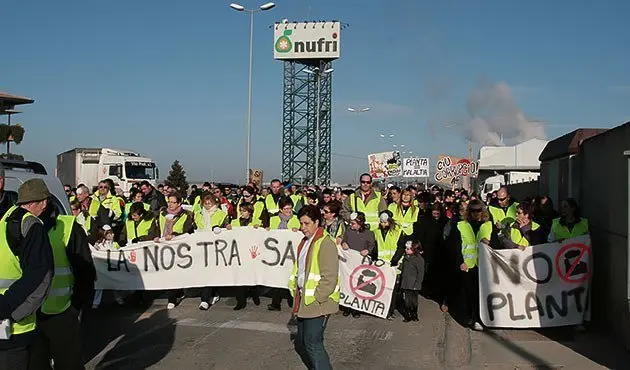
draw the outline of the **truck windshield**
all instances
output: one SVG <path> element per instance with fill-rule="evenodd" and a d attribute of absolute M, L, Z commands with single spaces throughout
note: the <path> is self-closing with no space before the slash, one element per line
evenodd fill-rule
<path fill-rule="evenodd" d="M 156 179 L 156 170 L 155 163 L 149 162 L 125 162 L 125 172 L 126 178 L 131 179 L 153 180 Z"/>

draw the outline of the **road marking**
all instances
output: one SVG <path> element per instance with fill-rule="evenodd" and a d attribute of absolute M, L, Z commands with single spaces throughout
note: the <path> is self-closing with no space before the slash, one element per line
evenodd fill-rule
<path fill-rule="evenodd" d="M 192 318 L 177 319 L 177 326 L 223 329 L 234 329 L 258 331 L 273 333 L 290 334 L 297 332 L 297 325 L 279 324 L 266 322 L 252 321 L 241 321 L 233 320 L 225 322 L 213 321 L 202 321 Z M 385 341 L 391 340 L 394 334 L 392 331 L 360 329 L 344 329 L 334 330 L 334 332 L 348 335 L 354 337 L 361 337 L 374 340 Z"/>

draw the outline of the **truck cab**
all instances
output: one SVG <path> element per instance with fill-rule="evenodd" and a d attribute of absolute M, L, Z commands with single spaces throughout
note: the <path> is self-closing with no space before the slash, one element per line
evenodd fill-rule
<path fill-rule="evenodd" d="M 127 196 L 134 183 L 148 180 L 153 186 L 159 175 L 158 169 L 152 159 L 140 156 L 133 152 L 125 152 L 110 150 L 112 152 L 105 152 L 106 148 L 101 158 L 102 173 L 108 175 L 98 179 L 100 180 L 107 178 L 111 178 L 116 186 L 120 188 Z"/>

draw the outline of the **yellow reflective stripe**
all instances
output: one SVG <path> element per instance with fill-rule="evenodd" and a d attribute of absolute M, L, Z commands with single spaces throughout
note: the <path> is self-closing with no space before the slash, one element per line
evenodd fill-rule
<path fill-rule="evenodd" d="M 316 289 L 304 289 L 304 292 L 306 296 L 314 296 L 315 292 Z"/>
<path fill-rule="evenodd" d="M 312 273 L 309 273 L 307 280 L 317 282 L 321 280 L 321 275 Z"/>

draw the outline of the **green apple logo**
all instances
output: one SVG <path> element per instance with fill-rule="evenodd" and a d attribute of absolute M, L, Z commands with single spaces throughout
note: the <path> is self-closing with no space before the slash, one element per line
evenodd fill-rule
<path fill-rule="evenodd" d="M 292 33 L 292 30 L 286 30 L 282 33 L 284 34 L 278 38 L 275 44 L 275 50 L 280 53 L 284 53 L 288 52 L 292 50 L 292 43 L 289 37 Z"/>

